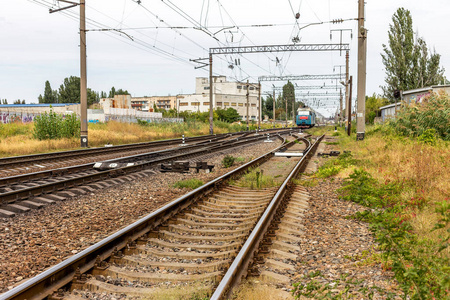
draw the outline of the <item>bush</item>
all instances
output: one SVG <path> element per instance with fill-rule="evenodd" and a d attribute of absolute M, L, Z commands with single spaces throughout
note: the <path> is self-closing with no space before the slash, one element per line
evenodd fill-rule
<path fill-rule="evenodd" d="M 235 161 L 235 157 L 234 157 L 230 155 L 226 155 L 223 159 L 222 161 L 222 165 L 224 168 L 228 168 L 232 166 L 233 165 Z"/>
<path fill-rule="evenodd" d="M 415 105 L 409 105 L 402 107 L 396 118 L 388 124 L 393 127 L 398 134 L 405 136 L 412 136 L 417 137 L 422 135 L 429 129 L 435 129 L 436 135 L 444 140 L 450 140 L 450 103 L 449 96 L 445 94 L 439 94 L 433 93 L 423 99 L 422 103 Z"/>
<path fill-rule="evenodd" d="M 40 140 L 65 138 L 80 137 L 80 121 L 78 117 L 74 114 L 69 114 L 63 117 L 62 115 L 55 113 L 51 108 L 49 113 L 46 112 L 35 118 L 34 123 L 35 127 L 33 133 L 34 137 Z"/>

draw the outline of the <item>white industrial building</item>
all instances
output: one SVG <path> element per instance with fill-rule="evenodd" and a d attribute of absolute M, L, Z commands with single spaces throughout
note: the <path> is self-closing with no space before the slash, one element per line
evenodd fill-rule
<path fill-rule="evenodd" d="M 247 112 L 247 84 L 249 93 L 248 102 L 249 110 L 248 114 L 250 120 L 257 120 L 259 115 L 259 84 L 253 83 L 231 82 L 227 81 L 225 76 L 213 76 L 213 109 L 221 108 L 222 109 L 226 109 L 230 107 L 236 109 L 242 120 L 246 120 Z M 180 111 L 203 112 L 209 111 L 209 99 L 210 95 L 209 86 L 209 78 L 199 77 L 196 80 L 195 94 L 177 95 L 177 105 Z"/>

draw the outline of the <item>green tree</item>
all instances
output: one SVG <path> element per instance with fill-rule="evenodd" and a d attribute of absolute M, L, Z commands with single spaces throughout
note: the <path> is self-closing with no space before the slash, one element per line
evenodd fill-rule
<path fill-rule="evenodd" d="M 16 102 L 15 100 L 13 104 L 21 104 L 21 100 L 19 99 L 16 100 Z"/>
<path fill-rule="evenodd" d="M 388 104 L 389 102 L 387 99 L 379 97 L 375 93 L 370 97 L 366 96 L 366 111 L 365 118 L 366 118 L 365 122 L 368 123 L 373 124 L 374 122 L 375 117 L 380 117 L 381 115 L 380 107 L 381 107 Z"/>
<path fill-rule="evenodd" d="M 385 81 L 386 85 L 381 87 L 385 97 L 394 102 L 394 91 L 398 89 L 403 91 L 422 87 L 437 84 L 444 79 L 443 76 L 444 69 L 439 67 L 440 61 L 440 55 L 434 51 L 430 56 L 426 43 L 422 38 L 415 36 L 413 29 L 413 24 L 410 11 L 400 7 L 392 17 L 392 24 L 389 25 L 388 38 L 389 40 L 388 45 L 383 44 L 382 61 L 385 67 L 386 76 Z"/>
<path fill-rule="evenodd" d="M 80 103 L 80 78 L 76 76 L 70 76 L 69 78 L 65 78 L 59 89 L 59 102 L 62 103 Z"/>
<path fill-rule="evenodd" d="M 102 91 L 101 94 L 100 98 L 107 98 L 107 96 L 106 92 Z"/>
<path fill-rule="evenodd" d="M 1 103 L 2 101 L 2 105 L 3 103 L 4 105 L 8 104 L 8 103 L 7 99 L 2 99 Z"/>
<path fill-rule="evenodd" d="M 65 78 L 63 84 L 60 85 L 58 99 L 60 103 L 80 103 L 80 78 L 76 76 L 70 76 L 69 78 Z M 90 105 L 99 101 L 99 94 L 87 87 L 87 104 Z"/>
<path fill-rule="evenodd" d="M 126 90 L 118 89 L 115 93 L 115 95 L 130 95 L 130 93 Z"/>
<path fill-rule="evenodd" d="M 51 86 L 49 81 L 47 80 L 45 83 L 44 94 L 43 96 L 41 95 L 38 96 L 39 103 L 57 103 L 58 95 L 57 91 L 52 90 Z"/>
<path fill-rule="evenodd" d="M 230 107 L 225 110 L 226 109 L 221 109 L 219 108 L 215 111 L 219 120 L 222 120 L 229 123 L 232 123 L 237 121 L 240 120 L 240 116 L 236 109 Z"/>
<path fill-rule="evenodd" d="M 283 92 L 282 94 L 283 100 L 287 100 L 287 106 L 288 120 L 292 115 L 293 107 L 293 103 L 295 100 L 295 88 L 293 84 L 289 81 L 288 82 L 288 83 L 283 86 Z M 286 107 L 286 104 L 284 103 L 282 104 L 285 105 L 280 107 Z"/>
<path fill-rule="evenodd" d="M 115 92 L 115 87 L 113 86 L 110 91 L 109 94 L 108 98 L 114 98 Z"/>

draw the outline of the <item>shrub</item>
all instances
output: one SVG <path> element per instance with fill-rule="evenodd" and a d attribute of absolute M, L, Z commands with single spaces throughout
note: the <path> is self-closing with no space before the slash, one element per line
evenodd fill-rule
<path fill-rule="evenodd" d="M 34 123 L 34 131 L 33 133 L 34 137 L 40 140 L 53 139 L 65 138 L 80 137 L 80 121 L 78 117 L 74 114 L 69 114 L 64 117 L 62 115 L 55 113 L 51 108 L 49 113 L 46 112 L 35 118 Z"/>
<path fill-rule="evenodd" d="M 436 130 L 433 128 L 432 128 L 425 130 L 418 138 L 418 140 L 426 144 L 433 145 L 437 144 L 436 143 Z"/>
<path fill-rule="evenodd" d="M 222 165 L 224 168 L 228 168 L 232 166 L 233 165 L 235 161 L 235 157 L 234 157 L 230 155 L 226 155 L 223 159 L 222 161 Z"/>
<path fill-rule="evenodd" d="M 450 140 L 450 103 L 449 96 L 445 94 L 439 94 L 433 93 L 423 99 L 422 103 L 415 105 L 405 105 L 398 114 L 396 119 L 393 120 L 388 124 L 393 127 L 398 134 L 405 136 L 412 136 L 417 137 L 421 135 L 428 129 L 435 129 L 436 135 L 444 140 Z"/>

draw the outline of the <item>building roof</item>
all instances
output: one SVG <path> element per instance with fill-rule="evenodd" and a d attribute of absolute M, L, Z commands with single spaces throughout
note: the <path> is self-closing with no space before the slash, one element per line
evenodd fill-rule
<path fill-rule="evenodd" d="M 411 90 L 403 91 L 403 95 L 416 94 L 414 93 L 426 92 L 434 89 L 445 88 L 450 88 L 450 85 L 435 85 L 433 86 L 432 86 L 416 89 Z"/>
<path fill-rule="evenodd" d="M 380 107 L 379 109 L 381 110 L 386 109 L 397 106 L 399 106 L 402 104 L 399 102 L 397 103 L 396 103 Z"/>
<path fill-rule="evenodd" d="M 0 108 L 19 107 L 50 107 L 48 106 L 57 107 L 61 107 L 73 105 L 77 105 L 80 103 L 40 103 L 36 104 L 8 104 L 0 105 Z"/>

